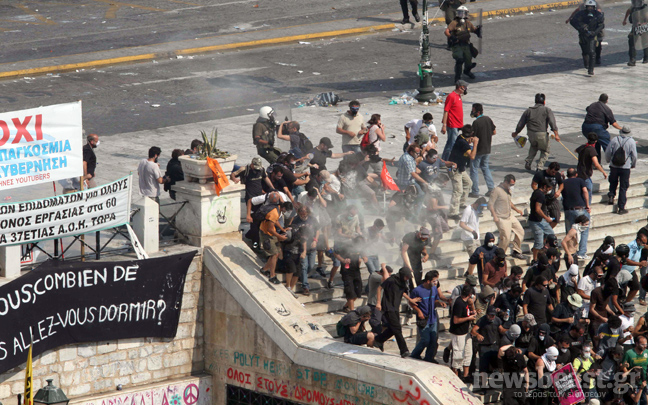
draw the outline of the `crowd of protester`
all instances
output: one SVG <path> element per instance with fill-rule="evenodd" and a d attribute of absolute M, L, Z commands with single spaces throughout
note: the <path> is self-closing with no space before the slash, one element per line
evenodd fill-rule
<path fill-rule="evenodd" d="M 440 134 L 448 134 L 443 150 L 438 147 L 439 137 L 430 112 L 403 125 L 406 137 L 401 158 L 389 159 L 379 156 L 387 134 L 379 114 L 373 114 L 367 123 L 359 112 L 360 102 L 352 101 L 337 123 L 336 132 L 341 135 L 342 153 L 333 153 L 334 144 L 328 136 L 313 144 L 296 122 L 277 123 L 272 108 L 263 107 L 253 130 L 253 141 L 260 156 L 232 173 L 231 180 L 245 184 L 246 218 L 251 227 L 244 237 L 268 259 L 260 271 L 272 284 L 282 284 L 276 273 L 285 273 L 285 286 L 294 296 L 310 294 L 309 280 L 318 279 L 329 289 L 333 288 L 339 271 L 346 299 L 336 333 L 349 343 L 384 349 L 384 343 L 394 337 L 402 356 L 437 363 L 440 325 L 438 310 L 448 307 L 451 342 L 443 351 L 443 361 L 476 390 L 493 389 L 502 391 L 504 404 L 556 403 L 549 375 L 570 363 L 578 376 L 587 401 L 646 403 L 648 313 L 635 324 L 633 300 L 638 293 L 638 304 L 645 305 L 648 227 L 640 228 L 634 241 L 617 241 L 609 235 L 590 258 L 587 245 L 592 201 L 592 177 L 594 168 L 608 176 L 603 166 L 603 155 L 617 179 L 611 180 L 607 203 L 614 204 L 618 183 L 622 183 L 616 213 L 624 215 L 629 175 L 637 160 L 636 145 L 627 126 L 611 141 L 606 129 L 610 119 L 603 118 L 608 144 L 598 145 L 601 128 L 583 130 L 588 142 L 577 149 L 578 165 L 563 172 L 557 161 L 545 167 L 549 146 L 532 138 L 551 127 L 559 141 L 555 119 L 541 93 L 535 96 L 536 105 L 523 115 L 514 136 L 517 143 L 525 125 L 534 145 L 525 167 L 534 173 L 531 184 L 517 185 L 515 175 L 507 174 L 499 185 L 494 184 L 489 166 L 492 138 L 497 129 L 478 102 L 471 106 L 472 123 L 464 125 L 461 98 L 468 86 L 461 80 L 446 101 Z M 465 283 L 443 293 L 437 269 L 424 272 L 423 264 L 433 259 L 439 268 L 438 243 L 451 228 L 456 224 L 469 266 L 464 275 Z M 511 200 L 516 186 L 520 195 L 529 195 L 529 208 L 525 223 L 534 237 L 530 257 L 522 253 L 525 229 L 517 216 L 524 214 Z M 402 332 L 403 318 L 415 318 L 419 340 L 410 352 Z M 400 248 L 399 270 L 391 269 L 385 252 L 392 246 Z M 495 227 L 482 236 L 479 222 L 485 210 L 491 213 Z M 515 379 L 507 385 L 493 383 L 494 372 Z M 274 146 L 275 135 L 291 144 L 287 153 Z M 601 95 L 597 109 L 608 117 L 607 96 Z M 554 231 L 562 220 L 566 231 L 561 242 Z M 483 175 L 488 191 L 479 195 L 479 171 Z M 414 231 L 399 235 L 396 229 L 403 223 Z M 363 264 L 370 274 L 365 286 L 360 272 Z M 542 152 L 535 172 L 531 167 L 537 151 Z M 451 188 L 451 199 L 447 201 L 442 191 Z M 366 305 L 355 305 L 366 294 Z M 396 168 L 393 178 L 388 168 Z M 265 169 L 261 158 L 270 164 Z"/>

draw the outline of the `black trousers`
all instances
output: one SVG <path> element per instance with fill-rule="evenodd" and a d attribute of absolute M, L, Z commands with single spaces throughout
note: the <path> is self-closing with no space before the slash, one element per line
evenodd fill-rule
<path fill-rule="evenodd" d="M 400 323 L 400 319 L 399 312 L 393 311 L 383 311 L 383 323 L 386 324 L 386 327 L 376 338 L 377 341 L 382 343 L 394 336 L 398 345 L 401 355 L 409 351 L 405 340 L 402 333 L 402 328 Z"/>
<path fill-rule="evenodd" d="M 629 59 L 633 62 L 636 58 L 636 50 L 634 37 L 632 34 L 628 35 L 629 55 Z M 644 60 L 648 60 L 648 48 L 644 48 L 644 52 L 643 56 Z"/>
<path fill-rule="evenodd" d="M 407 3 L 409 2 L 411 6 L 413 15 L 417 15 L 418 13 L 417 11 L 418 7 L 418 2 L 417 0 L 400 0 L 400 3 L 404 19 L 408 19 L 409 17 Z"/>
<path fill-rule="evenodd" d="M 624 209 L 626 204 L 627 200 L 626 194 L 629 187 L 629 183 L 630 173 L 631 169 L 624 169 L 620 168 L 610 167 L 610 173 L 608 178 L 610 186 L 609 188 L 608 197 L 613 198 L 616 196 L 617 186 L 620 184 L 618 202 L 618 209 Z"/>
<path fill-rule="evenodd" d="M 585 68 L 587 68 L 590 73 L 594 71 L 595 56 L 596 54 L 597 42 L 595 37 L 590 38 L 583 35 L 579 35 L 579 44 L 581 48 Z"/>

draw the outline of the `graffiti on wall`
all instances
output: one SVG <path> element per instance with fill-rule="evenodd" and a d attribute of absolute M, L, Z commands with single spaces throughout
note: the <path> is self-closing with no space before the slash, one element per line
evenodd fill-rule
<path fill-rule="evenodd" d="M 212 405 L 211 378 L 203 378 L 181 383 L 171 384 L 141 391 L 125 393 L 118 393 L 113 396 L 81 403 L 84 405 Z"/>

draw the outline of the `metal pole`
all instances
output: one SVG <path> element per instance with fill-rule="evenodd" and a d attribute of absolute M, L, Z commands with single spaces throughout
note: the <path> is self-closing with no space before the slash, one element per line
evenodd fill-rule
<path fill-rule="evenodd" d="M 100 238 L 100 231 L 97 231 L 96 234 L 96 260 L 100 260 L 101 251 Z"/>
<path fill-rule="evenodd" d="M 433 94 L 435 89 L 432 83 L 432 64 L 430 58 L 429 44 L 428 9 L 428 0 L 423 0 L 423 16 L 422 29 L 421 52 L 421 59 L 419 65 L 419 87 L 416 99 L 420 102 L 428 102 L 437 97 Z"/>

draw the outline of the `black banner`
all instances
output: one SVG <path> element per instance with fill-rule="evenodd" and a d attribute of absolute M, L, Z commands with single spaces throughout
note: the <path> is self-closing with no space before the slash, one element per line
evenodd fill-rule
<path fill-rule="evenodd" d="M 0 288 L 0 374 L 26 362 L 30 340 L 33 339 L 33 356 L 66 344 L 144 337 L 174 337 L 177 329 L 186 275 L 195 252 L 150 259 L 116 262 L 48 262 L 27 274 L 5 285 Z"/>

